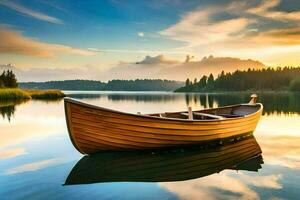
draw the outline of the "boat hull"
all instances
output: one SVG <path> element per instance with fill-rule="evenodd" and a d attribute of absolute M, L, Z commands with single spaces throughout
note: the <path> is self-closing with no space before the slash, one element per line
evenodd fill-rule
<path fill-rule="evenodd" d="M 111 110 L 87 104 L 70 99 L 65 99 L 65 106 L 66 118 L 69 134 L 73 144 L 82 154 L 89 154 L 104 150 L 110 150 L 114 151 L 165 148 L 186 145 L 193 145 L 210 141 L 221 141 L 228 138 L 237 137 L 254 131 L 262 112 L 262 105 L 257 103 L 260 107 L 256 112 L 243 117 L 233 118 L 228 118 L 221 120 L 180 120 L 155 117 L 151 116 L 130 114 Z"/>

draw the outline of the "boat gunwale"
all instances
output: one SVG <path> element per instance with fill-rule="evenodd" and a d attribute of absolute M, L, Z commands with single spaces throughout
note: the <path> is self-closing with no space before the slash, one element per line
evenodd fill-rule
<path fill-rule="evenodd" d="M 67 113 L 66 107 L 67 108 L 66 104 L 68 103 L 72 103 L 80 106 L 98 110 L 102 110 L 119 114 L 137 117 L 138 118 L 142 118 L 153 119 L 161 121 L 178 121 L 190 123 L 197 122 L 213 122 L 224 121 L 241 119 L 249 117 L 255 115 L 263 110 L 263 106 L 261 103 L 257 103 L 253 105 L 245 103 L 226 106 L 215 108 L 204 109 L 195 111 L 195 112 L 211 110 L 215 110 L 224 108 L 228 108 L 240 106 L 259 106 L 259 109 L 255 112 L 242 116 L 233 118 L 213 119 L 206 119 L 202 120 L 196 119 L 191 120 L 187 119 L 171 118 L 164 117 L 152 116 L 148 114 L 136 114 L 132 113 L 124 112 L 117 110 L 106 108 L 99 106 L 94 105 L 77 100 L 74 99 L 69 97 L 65 97 L 64 100 L 66 117 L 68 113 Z M 168 113 L 181 113 L 179 112 L 165 112 Z M 152 113 L 155 114 L 161 114 L 159 113 Z M 183 113 L 188 111 L 182 111 Z M 68 125 L 68 120 L 67 123 Z"/>

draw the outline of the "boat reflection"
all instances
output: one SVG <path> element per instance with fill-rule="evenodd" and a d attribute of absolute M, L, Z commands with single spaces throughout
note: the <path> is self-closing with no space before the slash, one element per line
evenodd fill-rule
<path fill-rule="evenodd" d="M 66 180 L 64 185 L 85 184 L 108 182 L 163 182 L 180 181 L 198 178 L 210 175 L 226 169 L 240 170 L 257 171 L 260 169 L 263 162 L 261 148 L 254 137 L 250 136 L 239 141 L 232 142 L 219 146 L 201 146 L 168 150 L 164 150 L 152 152 L 147 151 L 109 152 L 102 152 L 89 156 L 85 156 L 74 166 Z"/>

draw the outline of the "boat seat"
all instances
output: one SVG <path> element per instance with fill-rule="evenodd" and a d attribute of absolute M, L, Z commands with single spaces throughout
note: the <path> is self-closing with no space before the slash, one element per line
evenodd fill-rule
<path fill-rule="evenodd" d="M 226 117 L 242 117 L 245 115 L 231 114 L 221 113 L 223 114 L 219 114 L 219 116 Z"/>
<path fill-rule="evenodd" d="M 193 112 L 193 115 L 200 116 L 209 117 L 215 119 L 224 119 L 224 117 L 217 115 L 210 114 L 197 112 Z M 181 115 L 188 116 L 188 113 L 180 113 Z"/>
<path fill-rule="evenodd" d="M 193 112 L 194 115 L 201 116 L 209 117 L 215 119 L 224 119 L 224 117 L 217 115 L 209 114 L 207 113 Z"/>
<path fill-rule="evenodd" d="M 188 113 L 179 113 L 184 116 L 188 116 Z"/>

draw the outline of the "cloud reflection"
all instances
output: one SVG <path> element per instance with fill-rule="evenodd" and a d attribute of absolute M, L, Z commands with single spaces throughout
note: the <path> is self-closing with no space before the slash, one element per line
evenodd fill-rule
<path fill-rule="evenodd" d="M 173 183 L 172 182 L 166 183 L 161 183 L 160 185 L 168 190 L 177 194 L 180 199 L 188 199 L 192 200 L 203 199 L 220 199 L 218 198 L 226 199 L 230 199 L 234 198 L 239 199 L 259 199 L 258 195 L 255 191 L 251 189 L 244 183 L 242 181 L 230 176 L 230 174 L 225 171 L 218 174 L 215 174 L 205 178 L 188 181 Z"/>
<path fill-rule="evenodd" d="M 25 154 L 26 152 L 24 148 L 14 148 L 16 149 L 12 149 L 0 152 L 0 160 L 8 159 L 11 158 Z"/>
<path fill-rule="evenodd" d="M 256 175 L 247 175 L 242 172 L 238 172 L 240 176 L 233 176 L 234 172 L 225 171 L 218 174 L 215 174 L 208 177 L 187 181 L 179 182 L 173 183 L 175 182 L 161 183 L 160 185 L 170 191 L 178 195 L 180 199 L 219 199 L 260 199 L 259 195 L 251 186 L 266 188 L 277 189 L 281 189 L 282 185 L 278 182 L 281 178 L 281 174 L 274 175 L 262 176 Z"/>
<path fill-rule="evenodd" d="M 35 162 L 22 165 L 12 168 L 9 169 L 4 173 L 9 174 L 14 174 L 26 172 L 31 171 L 35 171 L 46 167 L 51 166 L 55 164 L 57 164 L 58 160 L 56 159 L 47 159 L 49 160 L 44 160 Z"/>

